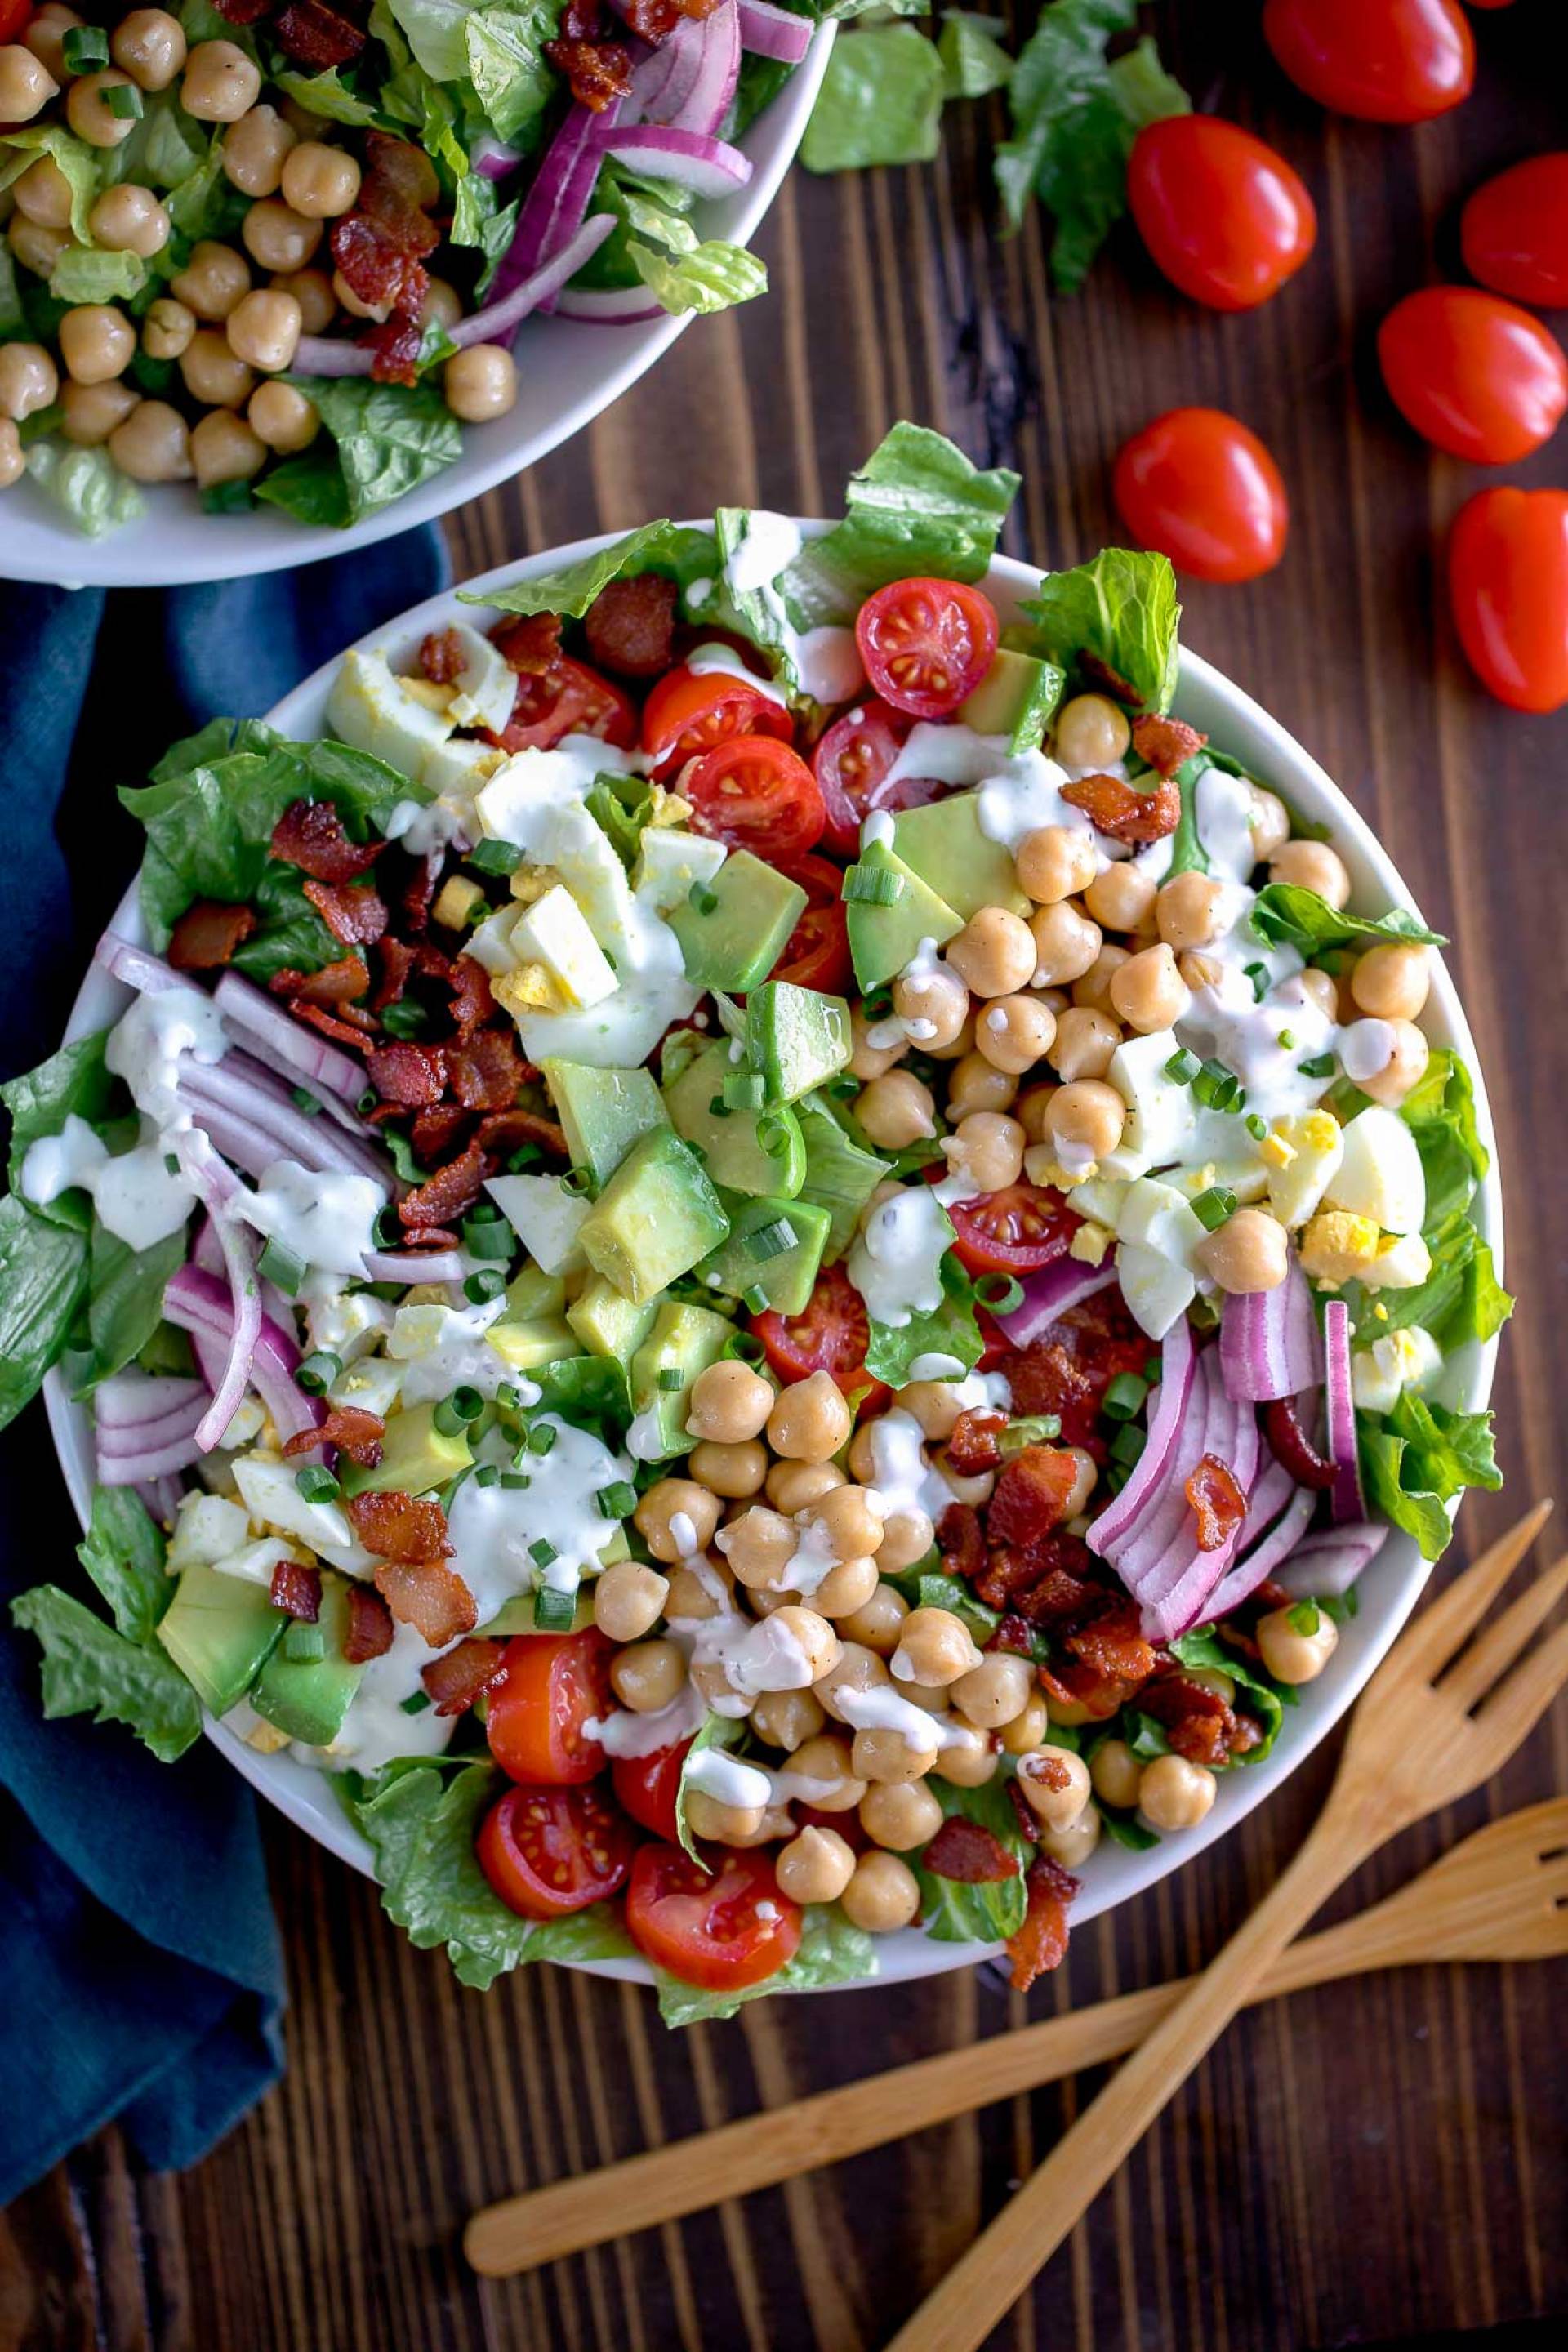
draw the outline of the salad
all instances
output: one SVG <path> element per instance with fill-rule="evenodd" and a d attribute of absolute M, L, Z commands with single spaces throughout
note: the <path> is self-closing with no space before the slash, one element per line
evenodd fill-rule
<path fill-rule="evenodd" d="M 0 0 L 0 489 L 28 475 L 93 535 L 142 511 L 140 486 L 193 481 L 209 510 L 243 511 L 258 498 L 315 525 L 355 524 L 458 457 L 463 427 L 505 416 L 518 400 L 517 330 L 534 310 L 613 325 L 722 308 L 764 290 L 766 270 L 741 247 L 700 237 L 696 203 L 743 188 L 753 166 L 735 142 L 804 58 L 817 23 L 855 0 L 206 0 L 79 15 L 59 0 Z"/>
<path fill-rule="evenodd" d="M 121 797 L 145 826 L 141 942 L 111 930 L 98 957 L 133 993 L 122 1018 L 10 1085 L 12 1194 L 0 1205 L 0 1409 L 14 1413 L 52 1364 L 94 1415 L 99 1484 L 81 1559 L 114 1622 L 52 1583 L 14 1604 L 42 1646 L 46 1708 L 113 1717 L 172 1758 L 211 1719 L 323 1769 L 372 1847 L 392 1915 L 476 1985 L 526 1959 L 642 1953 L 673 2020 L 725 2011 L 760 1990 L 864 1976 L 890 1930 L 1008 1946 L 1020 1986 L 1061 1958 L 1076 1878 L 1103 1837 L 1140 1847 L 1202 1822 L 1223 1776 L 1266 1758 L 1395 1527 L 1437 1556 L 1460 1488 L 1498 1484 L 1489 1419 L 1441 1401 L 1445 1360 L 1509 1313 L 1471 1206 L 1486 1162 L 1464 1064 L 1421 1032 L 1436 938 L 1406 910 L 1352 912 L 1346 866 L 1268 786 L 1173 714 L 1178 608 L 1166 559 L 1114 550 L 1051 575 L 1008 627 L 982 587 L 1017 479 L 904 424 L 850 482 L 845 519 L 818 537 L 770 512 L 722 509 L 711 532 L 658 521 L 570 564 L 465 601 L 485 608 L 401 653 L 351 652 L 332 682 L 325 741 L 217 720 Z"/>

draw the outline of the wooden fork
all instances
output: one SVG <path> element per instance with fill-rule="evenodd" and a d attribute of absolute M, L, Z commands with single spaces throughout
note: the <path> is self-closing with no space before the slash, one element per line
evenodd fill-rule
<path fill-rule="evenodd" d="M 912 2063 L 493 2205 L 473 2215 L 464 2239 L 467 2259 L 483 2275 L 507 2275 L 778 2182 L 1118 2057 L 1137 2045 L 1184 1995 L 1190 1982 L 1178 1979 Z M 1378 1969 L 1446 1961 L 1523 1959 L 1568 1954 L 1568 1799 L 1554 1799 L 1505 1817 L 1478 1831 L 1382 1903 L 1286 1950 L 1249 1998 L 1259 2000 Z"/>
<path fill-rule="evenodd" d="M 1321 1819 L 1287 1870 L 1241 1929 L 1131 2056 L 1022 2189 L 890 2343 L 887 2352 L 976 2352 L 1301 1927 L 1350 1872 L 1397 1831 L 1467 1793 L 1501 1769 L 1568 1677 L 1568 1623 L 1560 1626 L 1508 1673 L 1568 1587 L 1568 1557 L 1546 1570 L 1492 1622 L 1482 1622 L 1551 1511 L 1546 1502 L 1495 1544 L 1405 1631 L 1355 1707 L 1338 1773 Z"/>

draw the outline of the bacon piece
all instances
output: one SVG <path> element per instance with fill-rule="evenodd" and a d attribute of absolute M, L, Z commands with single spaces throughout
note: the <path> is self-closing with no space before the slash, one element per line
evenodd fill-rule
<path fill-rule="evenodd" d="M 390 932 L 384 932 L 377 943 L 380 975 L 371 1003 L 371 1011 L 379 1013 L 391 1004 L 401 1001 L 416 962 L 416 950 Z"/>
<path fill-rule="evenodd" d="M 174 926 L 166 951 L 167 961 L 174 969 L 198 971 L 228 966 L 237 949 L 257 929 L 256 914 L 249 907 L 200 899 L 185 910 Z"/>
<path fill-rule="evenodd" d="M 323 1444 L 332 1445 L 362 1467 L 374 1468 L 382 1459 L 384 1422 L 380 1415 L 363 1409 L 339 1405 L 331 1407 L 322 1423 L 299 1432 L 285 1442 L 282 1450 L 285 1459 L 309 1453 Z"/>
<path fill-rule="evenodd" d="M 301 1622 L 315 1622 L 319 1620 L 322 1591 L 320 1570 L 312 1566 L 287 1559 L 278 1561 L 273 1570 L 269 1595 L 272 1605 Z"/>
<path fill-rule="evenodd" d="M 380 1559 L 411 1566 L 447 1556 L 453 1550 L 442 1505 L 431 1498 L 416 1498 L 401 1490 L 368 1491 L 346 1499 L 344 1508 L 363 1546 Z"/>
<path fill-rule="evenodd" d="M 984 1646 L 987 1652 L 1001 1652 L 1032 1658 L 1034 1654 L 1034 1635 L 1029 1622 L 1020 1614 L 1005 1611 L 996 1628 Z"/>
<path fill-rule="evenodd" d="M 1229 1466 L 1214 1454 L 1205 1454 L 1185 1482 L 1184 1493 L 1197 1521 L 1197 1541 L 1200 1551 L 1213 1551 L 1224 1546 L 1246 1516 L 1247 1498 Z"/>
<path fill-rule="evenodd" d="M 492 640 L 511 669 L 518 673 L 543 677 L 553 671 L 559 660 L 563 623 L 560 615 L 544 614 L 510 617 L 492 630 Z"/>
<path fill-rule="evenodd" d="M 1139 1706 L 1162 1724 L 1172 1748 L 1187 1759 L 1211 1768 L 1223 1767 L 1233 1755 L 1243 1753 L 1258 1744 L 1261 1736 L 1252 1718 L 1237 1714 L 1220 1694 L 1178 1672 L 1156 1675 L 1139 1693 Z"/>
<path fill-rule="evenodd" d="M 1132 709 L 1141 709 L 1142 699 L 1134 687 L 1098 656 L 1090 652 L 1082 652 L 1079 656 L 1079 667 L 1086 682 L 1094 688 Z"/>
<path fill-rule="evenodd" d="M 466 666 L 467 656 L 454 628 L 429 632 L 421 642 L 418 656 L 421 670 L 430 684 L 453 685 Z"/>
<path fill-rule="evenodd" d="M 1061 1443 L 1086 1448 L 1099 1462 L 1104 1459 L 1104 1443 L 1099 1433 L 1100 1402 L 1110 1380 L 1120 1371 L 1139 1371 L 1150 1354 L 1150 1342 L 1135 1325 L 1118 1290 L 1102 1291 L 1057 1319 L 1039 1339 L 1008 1361 L 1014 1411 L 1020 1415 L 1058 1414 L 1062 1423 Z"/>
<path fill-rule="evenodd" d="M 364 177 L 360 201 L 363 211 L 410 239 L 408 250 L 429 251 L 439 237 L 429 221 L 414 216 L 427 214 L 440 200 L 440 184 L 435 167 L 422 148 L 407 138 L 373 129 L 366 132 L 364 142 Z"/>
<path fill-rule="evenodd" d="M 963 1884 L 980 1884 L 1004 1881 L 1017 1874 L 1017 1862 L 997 1836 L 983 1824 L 958 1813 L 948 1817 L 928 1844 L 921 1858 L 923 1866 L 937 1875 Z"/>
<path fill-rule="evenodd" d="M 996 1468 L 1001 1459 L 998 1439 L 1007 1425 L 1007 1414 L 993 1409 L 969 1408 L 962 1412 L 947 1441 L 946 1458 L 951 1468 L 963 1475 L 973 1475 Z"/>
<path fill-rule="evenodd" d="M 651 46 L 658 47 L 675 29 L 682 13 L 674 0 L 621 0 L 620 12 L 628 28 Z M 576 0 L 570 0 L 562 18 L 561 32 L 567 37 L 588 37 L 595 26 L 588 20 L 588 6 Z"/>
<path fill-rule="evenodd" d="M 452 1044 L 446 1051 L 452 1091 L 465 1108 L 480 1111 L 502 1111 L 514 1104 L 528 1067 L 510 1036 L 496 1030 L 484 1030 L 464 1042 Z"/>
<path fill-rule="evenodd" d="M 1016 1990 L 1026 1992 L 1040 1975 L 1056 1969 L 1066 1957 L 1068 1940 L 1068 1906 L 1079 1890 L 1079 1882 L 1048 1856 L 1040 1854 L 1032 1861 L 1026 1874 L 1027 1906 L 1024 1925 L 1005 1944 L 1012 1964 L 1011 1982 Z"/>
<path fill-rule="evenodd" d="M 276 20 L 275 31 L 279 44 L 289 58 L 314 73 L 346 65 L 361 54 L 367 39 L 364 31 L 321 0 L 291 0 Z"/>
<path fill-rule="evenodd" d="M 459 1235 L 455 1232 L 439 1226 L 422 1226 L 406 1231 L 403 1237 L 405 1246 L 409 1249 L 449 1250 L 459 1246 Z"/>
<path fill-rule="evenodd" d="M 1009 1458 L 1002 1467 L 986 1514 L 987 1537 L 994 1542 L 1026 1544 L 1050 1532 L 1066 1517 L 1068 1501 L 1079 1476 L 1079 1465 L 1069 1451 L 1032 1444 Z"/>
<path fill-rule="evenodd" d="M 1061 786 L 1061 798 L 1087 814 L 1097 831 L 1128 845 L 1147 845 L 1174 832 L 1181 816 L 1181 791 L 1172 779 L 1163 780 L 1154 791 L 1140 790 L 1124 780 L 1098 772 Z"/>
<path fill-rule="evenodd" d="M 341 959 L 310 974 L 288 967 L 275 973 L 268 984 L 274 993 L 301 999 L 305 1003 L 339 1009 L 364 992 L 369 983 L 369 970 L 363 957 L 356 953 Z"/>
<path fill-rule="evenodd" d="M 468 1210 L 478 1198 L 485 1170 L 484 1154 L 476 1140 L 465 1151 L 409 1192 L 399 1205 L 399 1217 L 405 1227 L 413 1228 L 428 1224 L 449 1224 Z"/>
<path fill-rule="evenodd" d="M 383 223 L 354 211 L 333 222 L 329 239 L 333 260 L 352 291 L 371 310 L 404 310 L 416 314 L 428 290 L 429 278 L 417 256 L 405 251 Z M 431 246 L 437 240 L 432 227 Z"/>
<path fill-rule="evenodd" d="M 413 1624 L 430 1646 L 442 1649 L 461 1634 L 470 1632 L 477 1622 L 477 1605 L 468 1586 L 442 1559 L 378 1564 L 374 1572 L 375 1583 L 395 1620 Z"/>
<path fill-rule="evenodd" d="M 371 1084 L 385 1102 L 414 1110 L 440 1102 L 445 1092 L 447 1077 L 446 1059 L 443 1048 L 399 1039 L 378 1046 L 370 1055 L 366 1071 Z"/>
<path fill-rule="evenodd" d="M 310 1003 L 300 996 L 289 999 L 289 1010 L 294 1017 L 334 1042 L 363 1053 L 369 1052 L 370 1041 L 366 1032 L 370 1025 L 369 1019 L 355 1007 L 343 1007 L 341 1013 L 334 1013 Z"/>
<path fill-rule="evenodd" d="M 950 1574 L 972 1581 L 984 1571 L 986 1560 L 984 1538 L 979 1517 L 972 1507 L 953 1503 L 944 1512 L 936 1528 L 937 1540 L 944 1570 Z"/>
<path fill-rule="evenodd" d="M 373 325 L 360 341 L 373 354 L 371 373 L 374 381 L 411 386 L 418 383 L 420 357 L 424 343 L 424 328 L 419 315 L 398 308 L 384 321 Z"/>
<path fill-rule="evenodd" d="M 487 971 L 473 957 L 461 953 L 447 967 L 444 974 L 452 988 L 452 1016 L 459 1036 L 465 1039 L 498 1012 Z"/>
<path fill-rule="evenodd" d="M 232 25 L 246 26 L 255 23 L 268 14 L 274 0 L 213 0 L 217 13 Z"/>
<path fill-rule="evenodd" d="M 423 934 L 428 928 L 430 910 L 444 859 L 444 853 L 436 852 L 416 864 L 402 893 L 402 908 L 407 927 L 416 934 Z"/>
<path fill-rule="evenodd" d="M 1066 1636 L 1067 1646 L 1098 1675 L 1105 1679 L 1136 1685 L 1146 1681 L 1155 1669 L 1156 1660 L 1152 1648 L 1140 1634 L 1138 1609 L 1131 1603 L 1119 1603 Z"/>
<path fill-rule="evenodd" d="M 1016 1775 L 1006 1777 L 1002 1784 L 1005 1790 L 1020 1833 L 1031 1846 L 1038 1846 L 1041 1824 L 1032 1811 Z"/>
<path fill-rule="evenodd" d="M 395 1635 L 392 1616 L 381 1593 L 372 1585 L 355 1581 L 348 1587 L 349 1622 L 343 1645 L 343 1656 L 350 1664 L 363 1664 L 383 1654 L 390 1648 Z"/>
<path fill-rule="evenodd" d="M 1263 1429 L 1269 1449 L 1297 1484 L 1323 1491 L 1332 1486 L 1338 1475 L 1336 1465 L 1318 1452 L 1304 1429 L 1298 1402 L 1287 1398 L 1271 1401 L 1262 1408 Z"/>
<path fill-rule="evenodd" d="M 589 606 L 583 624 L 589 651 L 600 667 L 620 676 L 637 678 L 659 676 L 670 667 L 677 594 L 675 582 L 650 572 L 635 578 L 612 580 Z"/>
<path fill-rule="evenodd" d="M 273 829 L 269 847 L 274 857 L 296 866 L 318 882 L 341 885 L 363 876 L 382 854 L 385 842 L 356 844 L 349 838 L 337 808 L 329 801 L 300 800 L 290 804 Z"/>
<path fill-rule="evenodd" d="M 410 1138 L 416 1160 L 425 1165 L 439 1162 L 459 1150 L 469 1125 L 469 1115 L 455 1105 L 439 1104 L 416 1110 L 410 1128 Z"/>
<path fill-rule="evenodd" d="M 1178 719 L 1145 712 L 1131 722 L 1131 746 L 1143 760 L 1163 778 L 1173 778 L 1183 763 L 1205 744 L 1209 738 Z"/>
<path fill-rule="evenodd" d="M 421 1681 L 437 1716 L 449 1717 L 464 1713 L 498 1678 L 503 1670 L 507 1643 L 501 1639 L 482 1636 L 463 1642 L 422 1669 Z"/>
<path fill-rule="evenodd" d="M 610 42 L 596 43 L 580 39 L 552 39 L 542 44 L 543 53 L 567 79 L 574 100 L 595 112 L 603 111 L 615 99 L 627 97 L 631 90 L 631 51 L 621 43 Z"/>
<path fill-rule="evenodd" d="M 388 918 L 386 906 L 372 885 L 338 886 L 310 878 L 303 886 L 304 894 L 315 906 L 334 937 L 346 945 L 364 945 L 377 940 L 385 929 Z"/>
<path fill-rule="evenodd" d="M 564 1134 L 558 1123 L 525 1108 L 516 1108 L 487 1115 L 480 1120 L 475 1139 L 482 1151 L 490 1156 L 502 1157 L 527 1144 L 536 1144 L 547 1156 L 562 1160 L 568 1156 Z"/>

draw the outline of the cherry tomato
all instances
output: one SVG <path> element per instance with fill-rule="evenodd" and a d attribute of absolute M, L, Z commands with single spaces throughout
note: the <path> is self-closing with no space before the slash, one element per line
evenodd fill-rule
<path fill-rule="evenodd" d="M 1500 488 L 1481 492 L 1463 507 L 1451 530 L 1447 558 L 1450 595 L 1460 640 L 1470 664 L 1489 691 L 1510 707 L 1536 713 L 1551 712 L 1568 702 L 1568 491 Z"/>
<path fill-rule="evenodd" d="M 1069 1210 L 1058 1192 L 1020 1181 L 995 1192 L 951 1207 L 957 1256 L 970 1273 L 1004 1272 L 1021 1276 L 1038 1271 L 1064 1255 L 1080 1219 Z"/>
<path fill-rule="evenodd" d="M 1404 416 L 1425 439 L 1455 456 L 1478 463 L 1506 464 L 1530 454 L 1551 437 L 1568 405 L 1568 362 L 1551 335 L 1531 314 L 1491 294 L 1469 288 L 1435 287 L 1405 296 L 1385 317 L 1378 331 L 1378 356 L 1388 392 Z"/>
<path fill-rule="evenodd" d="M 0 0 L 0 46 L 17 42 L 33 12 L 32 0 Z"/>
<path fill-rule="evenodd" d="M 488 739 L 510 753 L 529 748 L 549 749 L 569 735 L 590 735 L 622 749 L 632 749 L 638 737 L 636 708 L 622 688 L 571 656 L 560 656 L 548 673 L 519 675 L 512 716 L 504 730 Z"/>
<path fill-rule="evenodd" d="M 707 1848 L 705 1868 L 675 1844 L 643 1845 L 634 1860 L 626 1902 L 626 1925 L 632 1938 L 645 1957 L 688 1983 L 716 1991 L 744 1990 L 776 1973 L 793 1957 L 801 1938 L 801 1908 L 778 1888 L 772 1862 L 762 1851 Z"/>
<path fill-rule="evenodd" d="M 1457 0 L 1266 0 L 1262 21 L 1265 36 L 1282 70 L 1308 95 L 1335 112 L 1381 122 L 1412 123 L 1440 114 L 1463 101 L 1472 87 L 1475 65 L 1474 38 Z"/>
<path fill-rule="evenodd" d="M 1316 216 L 1311 199 L 1300 177 L 1276 151 L 1239 126 L 1208 114 L 1175 115 L 1144 126 L 1134 143 L 1128 173 L 1129 206 L 1152 258 L 1166 277 L 1189 297 L 1222 310 L 1247 310 L 1268 299 L 1305 262 L 1316 241 Z"/>
<path fill-rule="evenodd" d="M 562 1788 L 517 1785 L 500 1798 L 485 1819 L 477 1840 L 477 1855 L 492 1889 L 510 1908 L 528 1918 L 539 1920 L 563 1916 L 609 1896 L 624 1884 L 631 1869 L 635 1840 L 630 1823 L 597 1786 Z"/>
<path fill-rule="evenodd" d="M 845 912 L 840 900 L 840 870 L 823 857 L 809 856 L 792 862 L 788 876 L 807 891 L 808 903 L 770 977 L 835 995 L 847 994 L 853 977 Z"/>
<path fill-rule="evenodd" d="M 721 743 L 691 764 L 681 778 L 681 794 L 692 804 L 692 829 L 734 848 L 744 848 L 775 866 L 792 863 L 811 850 L 821 835 L 826 817 L 822 796 L 810 768 L 788 744 L 770 735 L 743 735 Z"/>
<path fill-rule="evenodd" d="M 839 856 L 851 857 L 858 852 L 859 823 L 874 803 L 873 796 L 893 766 L 911 724 L 905 714 L 870 696 L 827 728 L 814 752 L 813 766 L 828 815 L 825 845 Z"/>
<path fill-rule="evenodd" d="M 728 672 L 694 673 L 683 667 L 670 671 L 654 686 L 644 707 L 640 748 L 661 761 L 655 775 L 668 778 L 689 759 L 734 737 L 750 734 L 772 735 L 788 740 L 794 731 L 789 714 L 782 705 Z"/>
<path fill-rule="evenodd" d="M 874 593 L 861 608 L 856 625 L 857 639 L 869 680 L 885 701 L 920 719 L 935 720 L 950 715 L 978 685 L 992 664 L 1000 633 L 997 614 L 988 599 L 976 589 L 941 579 L 918 578 L 893 583 Z"/>
<path fill-rule="evenodd" d="M 658 1838 L 678 1843 L 676 1804 L 682 1767 L 691 1744 L 689 1738 L 644 1757 L 616 1758 L 611 1768 L 616 1798 L 633 1820 Z"/>
<path fill-rule="evenodd" d="M 1270 452 L 1248 428 L 1222 410 L 1190 406 L 1168 411 L 1123 445 L 1115 459 L 1112 487 L 1115 502 L 1132 534 L 1146 547 L 1164 552 L 1177 568 L 1198 578 L 1228 583 L 1247 581 L 1273 569 L 1284 554 L 1289 514 L 1284 485 Z"/>
<path fill-rule="evenodd" d="M 586 1735 L 584 1727 L 590 1718 L 602 1718 L 616 1706 L 607 1675 L 614 1646 L 594 1627 L 571 1635 L 518 1635 L 508 1643 L 502 1680 L 490 1689 L 486 1732 L 495 1759 L 513 1780 L 554 1786 L 588 1781 L 602 1769 L 605 1759 L 599 1742 Z"/>
<path fill-rule="evenodd" d="M 1568 307 L 1568 152 L 1559 151 L 1526 159 L 1486 183 L 1468 199 L 1461 218 L 1461 244 L 1466 268 L 1487 287 L 1515 300 L 1545 308 Z"/>
<path fill-rule="evenodd" d="M 863 1300 L 840 1265 L 823 1269 L 802 1315 L 787 1318 L 771 1308 L 752 1316 L 751 1328 L 763 1343 L 771 1367 L 785 1383 L 804 1380 L 821 1369 L 828 1370 L 845 1395 L 852 1398 L 868 1390 L 866 1410 L 879 1411 L 889 1393 L 882 1383 L 868 1380 L 863 1369 L 869 1340 L 869 1324 Z"/>

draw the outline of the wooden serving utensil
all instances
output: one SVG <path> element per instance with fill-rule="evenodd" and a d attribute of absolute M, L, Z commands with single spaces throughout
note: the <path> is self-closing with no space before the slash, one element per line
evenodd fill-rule
<path fill-rule="evenodd" d="M 1468 1793 L 1502 1768 L 1568 1677 L 1568 1622 L 1512 1665 L 1568 1588 L 1568 1557 L 1544 1571 L 1495 1620 L 1482 1622 L 1549 1514 L 1543 1503 L 1493 1545 L 1405 1630 L 1361 1696 L 1325 1809 L 1304 1845 L 1248 1920 L 1169 2011 L 890 2344 L 888 2352 L 975 2352 L 1108 2181 L 1295 1936 L 1352 1870 L 1396 1832 Z"/>
<path fill-rule="evenodd" d="M 1133 2048 L 1183 2000 L 1192 1979 L 1155 1986 L 893 2069 L 491 2205 L 472 2216 L 463 2242 L 469 2263 L 483 2275 L 503 2276 L 763 2188 L 1113 2059 Z M 1258 2000 L 1375 1969 L 1442 1961 L 1527 1959 L 1568 1954 L 1568 1799 L 1556 1799 L 1514 1812 L 1475 1832 L 1404 1887 L 1353 1918 L 1297 1942 L 1276 1961 L 1248 1999 Z"/>

